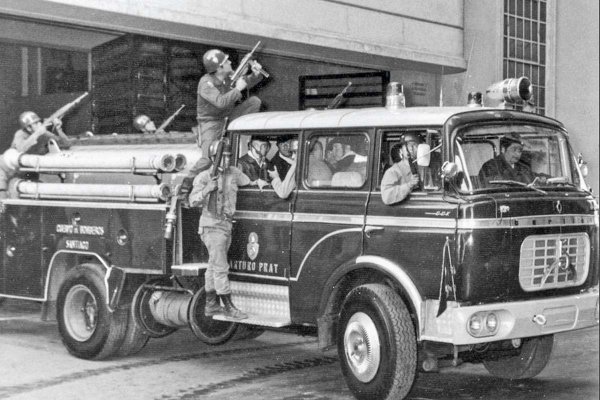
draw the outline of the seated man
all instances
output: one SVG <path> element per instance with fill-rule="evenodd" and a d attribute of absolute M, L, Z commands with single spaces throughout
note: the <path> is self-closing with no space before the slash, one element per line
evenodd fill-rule
<path fill-rule="evenodd" d="M 289 141 L 289 150 L 292 163 L 289 166 L 285 175 L 280 175 L 277 167 L 275 164 L 273 170 L 268 170 L 271 179 L 271 183 L 275 192 L 279 198 L 284 199 L 288 198 L 289 196 L 296 187 L 296 160 L 298 148 L 298 138 L 294 138 Z"/>
<path fill-rule="evenodd" d="M 500 138 L 500 154 L 484 163 L 479 172 L 479 180 L 482 187 L 490 186 L 490 181 L 499 180 L 510 180 L 528 184 L 534 181 L 535 176 L 529 167 L 520 161 L 523 150 L 523 143 L 519 134 L 514 132 L 510 132 Z"/>
<path fill-rule="evenodd" d="M 308 181 L 312 186 L 315 182 L 326 181 L 330 181 L 332 177 L 332 172 L 328 165 L 324 160 L 323 150 L 323 146 L 321 142 L 316 138 L 309 147 Z"/>
<path fill-rule="evenodd" d="M 248 147 L 249 149 L 247 154 L 239 158 L 238 162 L 238 166 L 242 171 L 245 174 L 253 181 L 261 180 L 266 181 L 268 180 L 267 171 L 267 161 L 266 156 L 269 150 L 270 146 L 269 142 L 259 137 L 251 137 Z"/>
<path fill-rule="evenodd" d="M 409 133 L 404 135 L 401 141 L 393 145 L 390 151 L 391 155 L 391 159 L 394 164 L 386 170 L 381 181 L 381 195 L 383 203 L 387 205 L 392 205 L 400 202 L 406 198 L 419 184 L 420 180 L 418 174 L 413 174 L 409 162 L 409 153 L 411 158 L 415 160 L 418 145 L 420 142 L 420 136 Z"/>
<path fill-rule="evenodd" d="M 351 144 L 348 138 L 342 137 L 338 137 L 331 141 L 332 148 L 331 155 L 333 167 L 333 172 L 342 172 L 347 171 L 350 166 L 355 162 L 355 158 L 356 154 L 352 149 Z"/>
<path fill-rule="evenodd" d="M 274 156 L 270 159 L 269 164 L 269 171 L 276 169 L 280 177 L 285 177 L 288 171 L 294 160 L 292 150 L 292 142 L 296 140 L 296 151 L 297 149 L 297 139 L 293 136 L 287 135 L 277 137 L 277 144 L 278 150 Z"/>

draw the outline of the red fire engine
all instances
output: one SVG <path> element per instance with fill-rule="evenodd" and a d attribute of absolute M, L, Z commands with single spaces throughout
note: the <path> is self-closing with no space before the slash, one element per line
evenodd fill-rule
<path fill-rule="evenodd" d="M 43 302 L 43 319 L 55 319 L 67 351 L 86 360 L 136 354 L 150 338 L 161 338 L 186 325 L 204 342 L 217 345 L 238 336 L 255 337 L 265 329 L 312 330 L 323 348 L 336 345 L 347 384 L 358 398 L 403 398 L 409 392 L 418 369 L 431 370 L 464 362 L 482 362 L 492 374 L 510 379 L 529 378 L 541 372 L 551 355 L 553 334 L 598 325 L 599 210 L 589 190 L 563 124 L 553 119 L 507 107 L 491 108 L 476 104 L 465 107 L 401 108 L 401 101 L 392 101 L 390 107 L 258 113 L 242 117 L 229 124 L 228 135 L 233 148 L 233 163 L 247 151 L 251 136 L 274 143 L 281 134 L 299 139 L 295 188 L 289 197 L 281 200 L 272 188 L 240 187 L 229 259 L 234 303 L 251 317 L 238 322 L 204 316 L 203 274 L 208 256 L 197 235 L 200 210 L 183 206 L 173 198 L 176 186 L 199 155 L 192 134 L 126 135 L 80 139 L 70 150 L 39 156 L 21 154 L 5 155 L 18 170 L 40 173 L 41 181 L 16 181 L 13 186 L 17 197 L 1 201 L 0 224 L 3 250 L 0 272 L 0 296 Z M 382 201 L 382 177 L 391 164 L 392 149 L 408 134 L 421 138 L 415 165 L 422 184 L 400 203 L 388 205 Z M 528 183 L 510 179 L 481 180 L 482 164 L 501 155 L 501 139 L 517 133 L 524 142 L 519 162 L 537 178 Z M 354 156 L 351 169 L 318 176 L 312 174 L 341 138 Z M 523 78 L 492 85 L 487 96 L 509 102 L 528 100 L 529 82 Z"/>

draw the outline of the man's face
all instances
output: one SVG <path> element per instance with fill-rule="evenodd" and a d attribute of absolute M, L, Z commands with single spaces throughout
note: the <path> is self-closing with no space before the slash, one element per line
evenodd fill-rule
<path fill-rule="evenodd" d="M 406 144 L 405 148 L 408 153 L 409 153 L 411 158 L 414 159 L 415 159 L 417 155 L 418 143 L 414 141 L 408 141 Z"/>
<path fill-rule="evenodd" d="M 298 140 L 296 139 L 294 139 L 289 141 L 289 153 L 291 158 L 295 160 L 297 158 L 298 146 Z"/>
<path fill-rule="evenodd" d="M 344 155 L 344 145 L 340 143 L 334 143 L 332 147 L 332 150 L 333 158 L 337 161 L 342 159 Z"/>
<path fill-rule="evenodd" d="M 233 72 L 231 60 L 228 57 L 227 60 L 222 63 L 220 67 L 221 69 L 224 73 L 228 74 Z"/>
<path fill-rule="evenodd" d="M 37 130 L 43 125 L 41 121 L 37 121 L 27 125 L 26 130 L 29 134 L 32 134 Z"/>
<path fill-rule="evenodd" d="M 279 151 L 283 156 L 288 157 L 288 158 L 292 156 L 292 150 L 291 152 L 292 146 L 292 142 L 295 140 L 288 140 L 288 141 L 281 143 L 278 144 Z M 296 142 L 296 148 L 297 146 L 297 140 Z"/>
<path fill-rule="evenodd" d="M 516 143 L 511 143 L 505 150 L 503 154 L 505 159 L 509 164 L 513 165 L 517 163 L 520 159 L 522 154 L 523 148 L 524 147 L 520 144 Z"/>
<path fill-rule="evenodd" d="M 255 155 L 265 158 L 269 150 L 269 146 L 268 142 L 260 140 L 253 140 L 251 143 L 252 150 L 254 151 Z"/>

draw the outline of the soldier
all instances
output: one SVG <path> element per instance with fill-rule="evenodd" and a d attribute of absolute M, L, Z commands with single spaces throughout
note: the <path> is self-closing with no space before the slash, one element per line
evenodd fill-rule
<path fill-rule="evenodd" d="M 54 140 L 60 148 L 67 148 L 70 146 L 68 138 L 62 129 L 62 123 L 60 119 L 56 119 L 52 121 L 54 128 L 58 134 L 58 136 L 48 131 L 40 118 L 37 114 L 31 111 L 25 111 L 19 117 L 19 123 L 22 128 L 15 132 L 12 143 L 10 147 L 21 153 L 44 155 L 49 151 L 48 146 L 50 139 Z M 0 198 L 4 198 L 9 197 L 7 193 L 9 180 L 16 175 L 16 171 L 7 166 L 4 157 L 0 157 Z M 35 176 L 27 176 L 35 179 Z"/>
<path fill-rule="evenodd" d="M 418 186 L 420 181 L 419 176 L 413 173 L 409 164 L 411 158 L 416 159 L 418 143 L 421 143 L 421 138 L 417 134 L 407 133 L 402 138 L 400 142 L 393 145 L 390 152 L 393 165 L 386 170 L 381 181 L 381 195 L 383 203 L 387 205 L 395 204 L 402 201 Z"/>
<path fill-rule="evenodd" d="M 153 121 L 146 115 L 140 114 L 134 118 L 133 124 L 136 129 L 145 134 L 164 133 L 163 129 L 158 131 Z"/>
<path fill-rule="evenodd" d="M 194 179 L 193 189 L 189 196 L 190 206 L 203 206 L 199 224 L 199 234 L 209 253 L 209 265 L 205 273 L 205 283 L 206 299 L 205 316 L 223 315 L 233 319 L 244 319 L 249 316 L 235 307 L 231 299 L 231 290 L 228 277 L 229 269 L 227 255 L 231 242 L 232 224 L 236 206 L 238 187 L 252 184 L 249 177 L 236 167 L 230 165 L 231 148 L 228 143 L 223 150 L 222 161 L 222 172 L 213 177 L 211 169 L 205 170 Z M 210 152 L 211 162 L 215 162 L 219 141 L 214 141 L 209 148 Z M 222 307 L 219 298 L 223 303 Z"/>

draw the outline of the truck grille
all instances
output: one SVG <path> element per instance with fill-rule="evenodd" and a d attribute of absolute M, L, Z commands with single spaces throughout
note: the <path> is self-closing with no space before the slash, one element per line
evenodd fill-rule
<path fill-rule="evenodd" d="M 566 234 L 532 235 L 526 238 L 521 245 L 519 268 L 519 282 L 523 290 L 528 292 L 576 286 L 581 285 L 586 279 L 588 274 L 590 251 L 590 241 L 587 233 L 572 233 Z"/>

